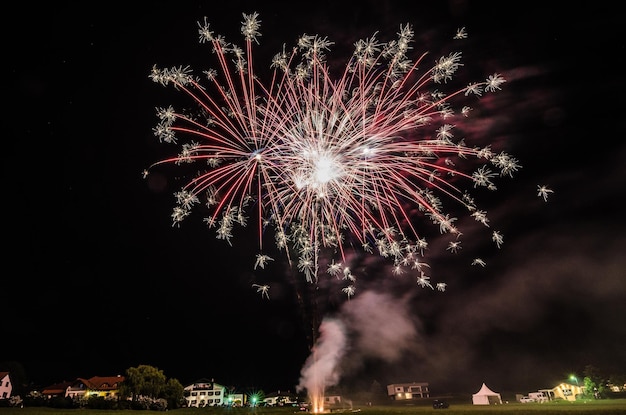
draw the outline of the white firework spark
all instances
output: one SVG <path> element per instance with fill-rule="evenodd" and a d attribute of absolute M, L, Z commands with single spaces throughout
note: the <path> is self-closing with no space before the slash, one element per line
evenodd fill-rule
<path fill-rule="evenodd" d="M 260 292 L 262 297 L 269 299 L 269 292 L 270 286 L 268 285 L 266 285 L 252 284 L 252 287 L 257 289 L 257 292 Z"/>
<path fill-rule="evenodd" d="M 441 91 L 463 65 L 460 51 L 437 58 L 429 68 L 426 52 L 413 61 L 408 55 L 414 35 L 411 25 L 400 25 L 397 39 L 384 43 L 374 37 L 356 42 L 355 49 L 340 77 L 332 78 L 325 58 L 332 41 L 317 35 L 303 35 L 292 50 L 284 49 L 272 59 L 270 83 L 265 83 L 256 75 L 252 50 L 260 35 L 258 13 L 243 14 L 242 31 L 246 46 L 239 47 L 214 34 L 206 20 L 198 25 L 200 42 L 210 44 L 218 68 L 206 70 L 204 81 L 188 67 L 154 68 L 149 76 L 159 84 L 172 86 L 185 94 L 200 111 L 197 116 L 169 107 L 156 109 L 160 121 L 153 131 L 161 142 L 181 146 L 179 154 L 153 164 L 143 175 L 163 164 L 175 164 L 194 173 L 176 194 L 177 203 L 171 218 L 176 226 L 198 206 L 208 211 L 207 223 L 216 230 L 216 237 L 233 244 L 233 227 L 255 223 L 259 250 L 254 268 L 263 268 L 271 259 L 265 251 L 267 230 L 273 231 L 273 242 L 311 283 L 317 281 L 322 249 L 338 259 L 326 269 L 331 276 L 340 275 L 346 249 L 361 245 L 364 252 L 375 252 L 391 261 L 398 275 L 401 267 L 419 270 L 418 285 L 432 287 L 417 258 L 428 245 L 417 223 L 426 219 L 443 233 L 461 234 L 454 223 L 458 220 L 444 210 L 442 196 L 465 207 L 474 218 L 488 227 L 487 216 L 462 187 L 496 189 L 494 177 L 513 175 L 520 167 L 516 159 L 505 152 L 495 153 L 490 147 L 468 146 L 463 139 L 455 139 L 455 119 L 467 119 L 472 108 L 465 101 L 456 112 L 451 104 L 457 100 L 469 101 L 500 89 L 505 80 L 498 72 L 447 94 Z M 464 28 L 457 30 L 456 40 L 468 37 Z M 503 238 L 495 231 L 492 237 L 500 247 Z M 348 268 L 344 268 L 344 279 L 355 280 Z M 454 253 L 461 247 L 458 241 L 448 248 Z M 353 289 L 345 288 L 345 294 L 354 295 Z"/>
<path fill-rule="evenodd" d="M 537 188 L 537 196 L 542 197 L 544 201 L 548 202 L 547 201 L 548 197 L 550 193 L 553 193 L 553 190 L 552 190 L 545 185 L 538 185 Z"/>

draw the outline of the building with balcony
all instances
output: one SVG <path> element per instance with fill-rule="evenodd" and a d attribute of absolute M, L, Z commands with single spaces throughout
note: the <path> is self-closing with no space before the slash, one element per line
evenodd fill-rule
<path fill-rule="evenodd" d="M 425 382 L 414 382 L 410 383 L 400 383 L 387 385 L 387 393 L 390 398 L 395 401 L 403 401 L 421 399 L 430 397 L 429 387 L 429 383 Z"/>
<path fill-rule="evenodd" d="M 212 380 L 205 379 L 201 379 L 189 385 L 184 387 L 184 397 L 188 407 L 195 407 L 199 408 L 203 407 L 222 406 L 226 404 L 225 400 L 227 391 L 226 387 L 217 383 Z"/>

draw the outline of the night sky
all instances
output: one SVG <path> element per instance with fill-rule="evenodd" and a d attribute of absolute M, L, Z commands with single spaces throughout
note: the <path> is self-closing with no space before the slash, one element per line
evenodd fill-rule
<path fill-rule="evenodd" d="M 625 51 L 619 11 L 601 0 L 567 9 L 547 2 L 440 1 L 320 1 L 304 5 L 293 2 L 189 1 L 132 7 L 120 2 L 93 2 L 78 6 L 19 4 L 3 24 L 4 175 L 4 264 L 0 300 L 4 314 L 0 361 L 21 361 L 31 382 L 41 386 L 80 377 L 117 375 L 140 363 L 154 366 L 185 384 L 204 377 L 241 388 L 295 390 L 311 346 L 312 330 L 331 317 L 349 328 L 345 354 L 337 369 L 344 387 L 419 381 L 429 382 L 433 392 L 475 393 L 484 381 L 493 390 L 523 393 L 553 386 L 572 372 L 581 375 L 585 365 L 594 365 L 607 375 L 626 373 L 626 244 L 623 203 L 626 180 L 625 126 L 619 102 L 625 90 L 619 58 Z M 377 32 L 380 40 L 392 40 L 401 24 L 412 23 L 416 35 L 411 58 L 429 50 L 433 59 L 449 51 L 456 28 L 465 27 L 470 36 L 462 60 L 470 74 L 502 73 L 508 82 L 469 129 L 503 145 L 524 166 L 513 178 L 499 182 L 499 190 L 481 201 L 506 239 L 500 250 L 486 249 L 474 223 L 464 223 L 464 249 L 456 255 L 446 250 L 447 240 L 433 233 L 426 259 L 434 280 L 446 280 L 446 292 L 419 288 L 412 277 L 396 278 L 382 258 L 351 258 L 365 278 L 352 299 L 326 288 L 309 286 L 279 258 L 262 272 L 253 269 L 256 249 L 254 229 L 238 229 L 231 248 L 193 215 L 174 228 L 170 216 L 180 184 L 173 169 L 144 181 L 141 172 L 152 163 L 179 151 L 160 143 L 151 130 L 157 123 L 155 108 L 175 103 L 180 95 L 149 80 L 151 66 L 189 65 L 199 71 L 216 65 L 209 47 L 198 43 L 197 23 L 206 16 L 213 30 L 241 46 L 241 13 L 259 12 L 262 35 L 255 49 L 255 66 L 261 75 L 283 44 L 294 46 L 300 34 L 318 34 L 335 42 L 327 56 L 334 62 L 344 62 L 356 41 Z M 252 285 L 262 280 L 270 285 L 270 299 L 263 298 Z M 545 203 L 537 194 L 537 184 L 554 190 Z M 478 251 L 488 261 L 485 268 L 469 265 Z M 318 307 L 312 313 L 312 290 Z"/>

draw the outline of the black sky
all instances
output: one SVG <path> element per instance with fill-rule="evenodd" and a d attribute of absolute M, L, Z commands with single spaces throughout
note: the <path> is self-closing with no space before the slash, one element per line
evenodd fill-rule
<path fill-rule="evenodd" d="M 429 381 L 434 391 L 476 392 L 484 381 L 494 390 L 525 392 L 546 387 L 591 363 L 607 374 L 626 374 L 626 264 L 623 209 L 625 181 L 624 120 L 619 111 L 624 85 L 618 58 L 625 50 L 617 9 L 602 1 L 566 8 L 544 2 L 451 1 L 446 2 L 320 1 L 304 6 L 293 2 L 191 1 L 132 7 L 114 2 L 91 2 L 87 5 L 16 5 L 18 11 L 5 17 L 2 32 L 5 45 L 3 66 L 5 214 L 4 274 L 0 298 L 6 317 L 0 360 L 22 362 L 31 381 L 40 385 L 82 377 L 115 375 L 134 365 L 150 364 L 186 384 L 204 376 L 223 384 L 274 390 L 295 389 L 310 347 L 311 316 L 302 315 L 294 288 L 301 282 L 278 264 L 272 269 L 270 302 L 253 290 L 254 236 L 242 231 L 231 248 L 192 216 L 179 228 L 171 227 L 173 177 L 162 176 L 163 183 L 145 182 L 141 170 L 170 153 L 154 136 L 155 108 L 170 103 L 177 95 L 149 80 L 151 66 L 190 65 L 200 71 L 215 64 L 208 48 L 198 44 L 197 23 L 206 16 L 216 32 L 239 44 L 241 13 L 260 12 L 262 37 L 255 51 L 256 68 L 265 68 L 284 43 L 292 46 L 302 33 L 326 35 L 336 43 L 328 55 L 341 62 L 355 42 L 380 30 L 380 39 L 392 39 L 401 24 L 412 23 L 416 32 L 415 55 L 429 49 L 435 57 L 447 50 L 448 34 L 465 25 L 472 43 L 463 59 L 468 71 L 483 73 L 501 72 L 508 79 L 500 99 L 490 104 L 490 131 L 505 142 L 524 167 L 514 179 L 506 181 L 488 204 L 492 221 L 502 229 L 507 241 L 483 270 L 466 265 L 471 256 L 451 257 L 443 241 L 431 243 L 430 270 L 449 283 L 446 293 L 394 285 L 382 260 L 368 263 L 366 285 L 349 303 L 333 297 L 327 304 L 351 330 L 351 348 L 341 366 L 346 382 Z M 555 190 L 546 203 L 535 195 L 539 183 Z M 379 332 L 382 324 L 395 330 Z M 378 329 L 366 322 L 379 321 Z"/>

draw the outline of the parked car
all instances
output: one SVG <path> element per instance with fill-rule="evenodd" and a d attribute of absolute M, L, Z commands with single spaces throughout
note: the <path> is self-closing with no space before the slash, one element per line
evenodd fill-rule
<path fill-rule="evenodd" d="M 526 403 L 535 402 L 535 400 L 534 399 L 527 396 L 524 396 L 520 398 L 520 402 L 522 403 Z"/>
<path fill-rule="evenodd" d="M 449 403 L 445 401 L 441 400 L 434 400 L 433 403 L 433 409 L 444 409 L 449 408 Z"/>

